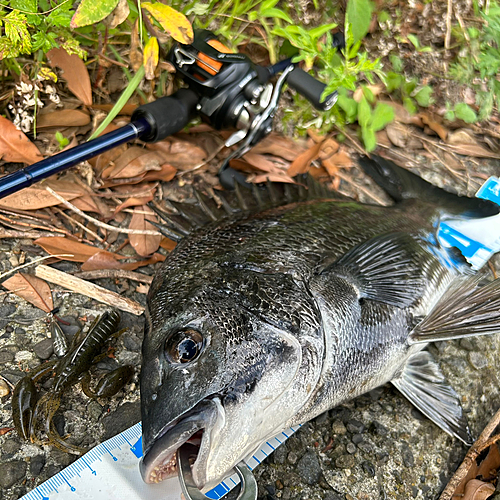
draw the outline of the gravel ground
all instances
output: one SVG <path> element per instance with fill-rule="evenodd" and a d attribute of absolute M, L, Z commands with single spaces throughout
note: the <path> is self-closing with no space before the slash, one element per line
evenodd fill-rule
<path fill-rule="evenodd" d="M 324 414 L 305 425 L 256 470 L 260 499 L 285 499 L 365 500 L 373 499 L 435 499 L 465 455 L 466 447 L 440 430 L 415 409 L 389 384 Z M 499 386 L 496 367 L 500 362 L 500 335 L 435 344 L 429 348 L 439 360 L 444 372 L 462 397 L 473 434 L 478 435 L 499 406 Z M 76 387 L 64 395 L 62 406 L 55 420 L 59 433 L 70 433 L 72 442 L 85 446 L 105 440 L 140 420 L 137 371 L 134 381 L 111 400 L 90 400 Z M 29 369 L 51 356 L 47 319 L 42 312 L 16 296 L 5 294 L 0 299 L 0 374 L 14 384 Z M 39 446 L 22 442 L 14 430 L 0 437 L 0 500 L 15 500 L 71 463 L 76 457 L 49 446 Z M 93 301 L 78 295 L 56 290 L 54 294 L 55 305 L 61 307 L 60 316 L 71 324 L 64 328 L 71 337 L 82 326 L 107 309 Z M 100 368 L 109 370 L 120 364 L 130 363 L 139 367 L 143 319 L 123 313 L 121 326 L 129 328 L 116 343 L 115 359 L 108 358 L 100 363 Z M 0 272 L 10 269 L 15 262 L 13 258 L 20 249 L 29 250 L 31 240 L 5 241 L 0 246 Z M 103 280 L 99 283 L 144 303 L 145 296 L 137 293 L 126 283 Z M 1 427 L 11 427 L 11 394 L 0 399 Z M 60 263 L 56 265 L 68 272 L 77 270 L 73 263 Z"/>

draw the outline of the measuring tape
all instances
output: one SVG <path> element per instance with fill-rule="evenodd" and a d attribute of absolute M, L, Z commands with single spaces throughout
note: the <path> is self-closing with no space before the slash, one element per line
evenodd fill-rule
<path fill-rule="evenodd" d="M 70 465 L 22 497 L 22 500 L 76 500 L 80 499 L 109 500 L 181 500 L 181 489 L 177 476 L 155 484 L 145 484 L 139 471 L 139 461 L 142 456 L 142 425 L 139 423 L 97 446 Z M 263 444 L 258 451 L 244 460 L 251 471 L 298 429 L 301 425 L 287 429 Z M 207 493 L 207 497 L 214 500 L 221 498 L 238 484 L 240 480 L 237 474 L 233 474 Z"/>

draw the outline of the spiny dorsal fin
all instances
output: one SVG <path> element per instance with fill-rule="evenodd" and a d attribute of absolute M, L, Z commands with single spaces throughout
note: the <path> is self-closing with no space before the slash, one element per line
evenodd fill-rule
<path fill-rule="evenodd" d="M 208 196 L 193 189 L 196 200 L 194 204 L 183 203 L 167 200 L 167 204 L 171 206 L 176 212 L 170 213 L 156 204 L 150 204 L 151 208 L 161 217 L 165 225 L 163 234 L 177 241 L 195 229 L 215 221 L 235 216 L 239 213 L 248 213 L 257 212 L 295 202 L 318 198 L 333 199 L 346 198 L 341 195 L 330 191 L 309 175 L 301 175 L 296 178 L 298 184 L 280 183 L 273 183 L 269 182 L 264 185 L 252 185 L 251 190 L 236 183 L 234 191 L 218 192 L 216 196 Z"/>

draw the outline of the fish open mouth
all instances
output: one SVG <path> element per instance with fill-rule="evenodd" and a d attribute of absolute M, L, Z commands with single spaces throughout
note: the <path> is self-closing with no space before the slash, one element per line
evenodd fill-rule
<path fill-rule="evenodd" d="M 198 450 L 197 456 L 193 455 L 192 464 L 193 476 L 199 488 L 204 484 L 198 484 L 203 481 L 205 467 L 210 446 L 210 432 L 216 422 L 220 404 L 215 404 L 214 399 L 199 404 L 176 421 L 167 425 L 151 447 L 145 453 L 140 463 L 140 470 L 143 480 L 147 483 L 158 483 L 170 477 L 177 475 L 177 450 L 186 443 L 194 445 Z"/>

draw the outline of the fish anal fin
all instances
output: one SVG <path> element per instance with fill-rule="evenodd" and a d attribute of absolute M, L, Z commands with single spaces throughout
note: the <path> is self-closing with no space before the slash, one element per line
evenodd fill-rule
<path fill-rule="evenodd" d="M 439 427 L 449 434 L 461 440 L 466 444 L 471 445 L 473 441 L 458 395 L 443 375 L 439 366 L 428 351 L 421 351 L 410 356 L 399 377 L 391 381 L 393 385 L 418 409 Z"/>
<path fill-rule="evenodd" d="M 419 343 L 454 339 L 500 332 L 500 279 L 494 280 L 481 287 L 481 275 L 478 276 L 467 276 L 457 280 L 451 285 L 439 300 L 429 314 L 414 328 L 409 337 L 409 343 Z"/>
<path fill-rule="evenodd" d="M 423 251 L 413 237 L 406 233 L 390 233 L 367 241 L 348 251 L 345 255 L 335 262 L 324 267 L 320 274 L 332 273 L 347 279 L 358 289 L 361 297 L 386 303 L 398 307 L 405 307 L 409 305 L 420 295 L 423 285 L 423 280 L 421 274 L 421 260 Z"/>

